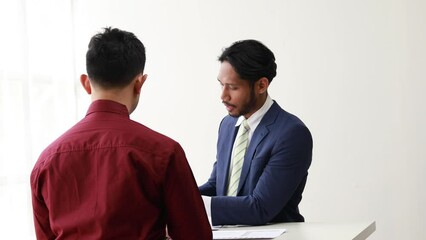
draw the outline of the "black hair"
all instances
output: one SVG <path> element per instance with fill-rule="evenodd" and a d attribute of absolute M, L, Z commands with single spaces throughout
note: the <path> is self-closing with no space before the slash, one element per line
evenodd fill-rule
<path fill-rule="evenodd" d="M 250 39 L 248 40 L 243 40 L 235 42 L 229 47 L 224 49 L 218 60 L 222 62 L 226 61 L 230 63 L 234 69 L 239 75 L 241 79 L 247 80 L 251 82 L 252 84 L 261 78 L 266 77 L 270 83 L 276 75 L 276 70 L 277 66 L 275 62 L 275 57 L 272 51 L 259 41 Z"/>
<path fill-rule="evenodd" d="M 145 48 L 142 42 L 132 33 L 115 28 L 107 27 L 104 31 L 93 36 L 88 45 L 88 50 L 86 54 L 86 68 L 89 78 L 96 84 L 106 89 L 113 88 L 120 88 L 129 84 L 134 77 L 143 72 L 146 60 Z"/>

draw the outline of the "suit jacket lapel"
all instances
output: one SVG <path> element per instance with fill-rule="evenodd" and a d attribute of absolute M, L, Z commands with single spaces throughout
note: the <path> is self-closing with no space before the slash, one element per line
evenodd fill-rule
<path fill-rule="evenodd" d="M 230 121 L 229 125 L 224 129 L 226 129 L 225 133 L 223 133 L 227 135 L 222 139 L 225 139 L 221 148 L 222 150 L 218 154 L 222 155 L 218 158 L 220 159 L 224 159 L 223 164 L 222 166 L 219 166 L 220 171 L 224 174 L 223 177 L 217 179 L 221 180 L 217 184 L 218 187 L 219 185 L 218 194 L 222 196 L 226 196 L 227 192 L 228 183 L 229 169 L 234 140 L 236 136 L 238 130 L 239 129 L 235 127 L 236 120 L 232 120 L 234 121 Z"/>
<path fill-rule="evenodd" d="M 271 107 L 266 113 L 257 127 L 253 135 L 244 158 L 244 162 L 242 170 L 239 184 L 238 188 L 238 192 L 240 191 L 245 182 L 248 175 L 249 170 L 257 148 L 262 141 L 269 133 L 269 125 L 273 125 L 278 114 L 280 107 L 275 101 Z"/>

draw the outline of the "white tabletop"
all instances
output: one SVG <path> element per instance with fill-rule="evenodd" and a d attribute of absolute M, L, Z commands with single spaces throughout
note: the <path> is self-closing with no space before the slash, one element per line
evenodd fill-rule
<path fill-rule="evenodd" d="M 263 229 L 269 229 L 282 228 L 286 229 L 286 232 L 273 240 L 366 240 L 376 229 L 375 221 L 368 221 L 366 222 L 338 223 L 317 223 L 313 222 L 293 223 L 282 223 L 259 226 L 240 226 L 236 227 L 230 226 L 220 228 L 219 231 L 228 230 Z"/>

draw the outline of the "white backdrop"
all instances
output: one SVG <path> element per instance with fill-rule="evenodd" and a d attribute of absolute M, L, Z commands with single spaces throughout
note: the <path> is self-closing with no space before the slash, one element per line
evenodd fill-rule
<path fill-rule="evenodd" d="M 245 0 L 187 1 L 76 0 L 71 2 L 71 31 L 74 36 L 69 47 L 75 51 L 72 61 L 75 73 L 63 73 L 72 81 L 78 82 L 78 74 L 85 72 L 84 54 L 90 37 L 103 27 L 112 26 L 134 32 L 144 43 L 147 49 L 147 81 L 142 90 L 141 103 L 131 118 L 179 141 L 185 150 L 197 181 L 200 185 L 208 178 L 214 161 L 218 124 L 226 112 L 219 99 L 220 89 L 216 79 L 219 65 L 216 59 L 222 48 L 239 39 L 254 38 L 263 42 L 276 54 L 278 73 L 270 88 L 270 95 L 284 108 L 300 117 L 311 130 L 314 140 L 313 162 L 300 209 L 308 222 L 345 222 L 371 220 L 377 221 L 377 230 L 369 239 L 426 239 L 426 206 L 426 191 L 424 187 L 426 180 L 426 155 L 424 150 L 426 139 L 426 107 L 424 94 L 426 87 L 426 2 L 421 0 L 302 0 L 277 0 L 263 1 Z M 58 126 L 51 125 L 50 137 L 84 116 L 90 98 L 77 85 L 77 108 L 74 118 Z M 51 116 L 64 116 L 70 109 L 56 108 Z M 74 88 L 62 88 L 62 93 L 74 94 Z M 58 97 L 55 101 L 60 104 L 63 99 Z M 30 159 L 31 165 L 37 159 Z"/>
<path fill-rule="evenodd" d="M 0 155 L 0 239 L 35 239 L 32 215 L 29 178 L 30 172 L 36 159 L 44 147 L 60 134 L 72 125 L 77 120 L 76 95 L 74 91 L 75 79 L 74 73 L 75 69 L 74 62 L 72 10 L 70 1 L 43 0 L 0 0 Z"/>

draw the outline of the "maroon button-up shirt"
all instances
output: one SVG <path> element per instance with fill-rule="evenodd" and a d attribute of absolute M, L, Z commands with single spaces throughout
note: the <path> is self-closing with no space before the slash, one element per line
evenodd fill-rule
<path fill-rule="evenodd" d="M 189 239 L 203 240 L 212 239 L 212 233 L 199 191 L 183 150 L 177 142 L 130 119 L 127 108 L 116 102 L 105 100 L 99 100 L 92 103 L 87 113 L 86 117 L 61 136 L 43 151 L 35 165 L 31 175 L 32 200 L 36 235 L 39 239 L 164 239 L 166 226 L 169 234 L 174 240 Z"/>

